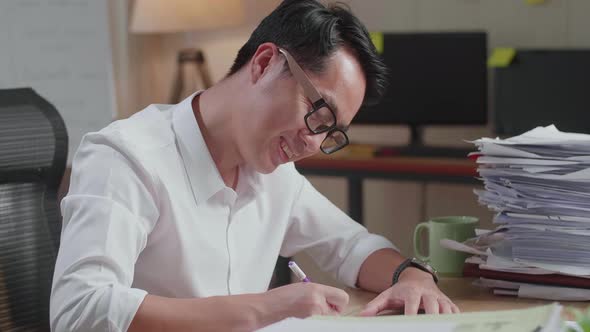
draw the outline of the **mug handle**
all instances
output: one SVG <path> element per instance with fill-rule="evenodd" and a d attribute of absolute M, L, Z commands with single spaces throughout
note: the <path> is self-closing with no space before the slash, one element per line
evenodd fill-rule
<path fill-rule="evenodd" d="M 430 224 L 426 222 L 422 222 L 417 225 L 414 231 L 414 253 L 416 257 L 417 258 L 425 262 L 429 262 L 430 258 L 431 257 L 423 255 L 419 252 L 420 242 L 421 237 L 420 237 L 422 228 L 423 229 L 428 229 L 428 233 L 430 234 Z"/>

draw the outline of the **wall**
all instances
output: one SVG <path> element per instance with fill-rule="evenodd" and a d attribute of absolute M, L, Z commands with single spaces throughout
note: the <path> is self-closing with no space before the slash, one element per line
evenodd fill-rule
<path fill-rule="evenodd" d="M 0 2 L 0 89 L 8 89 L 30 87 L 59 110 L 68 131 L 68 163 L 70 163 L 83 135 L 90 131 L 97 131 L 112 121 L 115 111 L 112 62 L 109 44 L 107 0 L 54 1 L 37 0 Z"/>
<path fill-rule="evenodd" d="M 489 34 L 489 46 L 542 47 L 590 47 L 590 0 L 548 0 L 542 5 L 530 6 L 523 0 L 346 0 L 353 10 L 371 31 L 385 31 L 487 30 Z M 120 45 L 127 43 L 127 51 L 119 49 L 119 56 L 115 56 L 115 68 L 124 68 L 125 75 L 117 82 L 125 95 L 119 99 L 120 117 L 125 117 L 150 103 L 167 101 L 175 63 L 175 54 L 179 48 L 189 45 L 197 45 L 205 50 L 214 79 L 220 79 L 226 73 L 238 49 L 247 38 L 256 23 L 277 4 L 279 0 L 248 1 L 246 7 L 248 11 L 248 23 L 241 27 L 214 32 L 195 33 L 182 35 L 148 36 L 130 36 L 125 33 L 125 15 L 121 14 L 125 6 L 118 3 L 118 11 L 115 15 L 114 27 L 119 26 Z M 471 186 L 436 183 L 425 184 L 412 182 L 372 181 L 365 182 L 365 219 L 369 230 L 385 235 L 397 244 L 404 254 L 412 255 L 410 236 L 415 224 L 431 216 L 462 214 L 479 216 L 483 227 L 491 227 L 491 213 L 477 205 Z M 426 128 L 425 142 L 435 145 L 462 145 L 462 140 L 491 135 L 489 128 L 480 126 L 466 127 L 441 126 Z M 408 132 L 402 127 L 375 128 L 368 126 L 352 126 L 350 133 L 351 140 L 361 143 L 390 144 L 406 142 Z M 340 207 L 346 210 L 346 182 L 341 179 L 312 177 L 311 182 Z M 315 281 L 331 282 L 329 278 L 312 269 Z M 298 256 L 304 267 L 310 269 L 309 258 Z"/>

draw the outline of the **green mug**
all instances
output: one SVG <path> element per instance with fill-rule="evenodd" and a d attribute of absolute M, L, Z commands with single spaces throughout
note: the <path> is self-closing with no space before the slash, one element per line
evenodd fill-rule
<path fill-rule="evenodd" d="M 444 217 L 431 218 L 428 222 L 419 223 L 416 227 L 414 233 L 414 250 L 416 258 L 420 259 L 427 262 L 436 269 L 439 275 L 444 276 L 461 276 L 465 259 L 469 256 L 468 254 L 444 248 L 440 246 L 441 239 L 449 239 L 462 242 L 475 236 L 475 227 L 479 218 L 466 216 L 448 216 Z M 420 253 L 421 241 L 421 232 L 424 228 L 428 230 L 428 247 L 429 255 L 426 256 Z"/>

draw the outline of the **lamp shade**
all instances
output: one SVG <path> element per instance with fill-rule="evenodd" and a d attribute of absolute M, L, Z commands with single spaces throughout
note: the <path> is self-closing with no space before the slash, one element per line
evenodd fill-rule
<path fill-rule="evenodd" d="M 223 27 L 239 25 L 244 21 L 244 12 L 242 0 L 136 0 L 133 7 L 130 30 L 135 33 L 169 33 L 213 29 Z"/>

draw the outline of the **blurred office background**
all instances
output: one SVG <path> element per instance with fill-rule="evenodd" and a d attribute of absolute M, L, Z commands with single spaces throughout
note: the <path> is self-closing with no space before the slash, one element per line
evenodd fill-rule
<path fill-rule="evenodd" d="M 236 53 L 258 22 L 278 4 L 280 0 L 240 0 L 236 22 L 208 27 L 185 27 L 169 32 L 132 27 L 134 11 L 142 2 L 154 2 L 147 0 L 22 0 L 17 3 L 0 4 L 0 39 L 3 45 L 0 55 L 0 69 L 13 75 L 0 80 L 0 88 L 40 84 L 56 86 L 53 79 L 66 73 L 47 73 L 41 78 L 23 70 L 25 74 L 13 72 L 15 59 L 34 50 L 20 47 L 24 43 L 34 43 L 28 36 L 47 42 L 64 37 L 61 29 L 54 32 L 27 31 L 27 19 L 42 12 L 59 27 L 65 24 L 84 25 L 88 29 L 105 29 L 97 34 L 87 34 L 81 38 L 94 52 L 89 57 L 100 55 L 97 59 L 109 75 L 84 76 L 87 80 L 100 79 L 103 95 L 112 101 L 92 111 L 102 114 L 81 115 L 72 110 L 71 105 L 55 103 L 58 110 L 64 110 L 69 132 L 96 130 L 112 119 L 125 118 L 153 103 L 166 103 L 170 101 L 178 69 L 178 50 L 195 47 L 203 52 L 207 70 L 213 82 L 220 80 L 227 73 Z M 557 49 L 590 48 L 590 1 L 579 0 L 344 0 L 371 31 L 390 33 L 486 32 L 487 57 L 496 47 Z M 491 228 L 491 212 L 477 204 L 472 185 L 443 183 L 435 180 L 426 182 L 381 180 L 364 181 L 364 221 L 369 230 L 386 236 L 396 244 L 405 255 L 412 256 L 411 235 L 416 224 L 430 217 L 446 215 L 471 215 L 479 217 L 483 228 Z M 464 141 L 494 134 L 492 98 L 484 96 L 486 122 L 470 124 L 429 124 L 424 127 L 424 143 L 433 146 L 466 147 Z M 386 125 L 354 124 L 348 133 L 353 143 L 386 146 L 408 143 L 410 131 L 403 123 Z M 348 210 L 346 178 L 310 176 L 312 183 L 333 202 L 344 210 Z M 30 60 L 41 67 L 54 51 L 65 52 L 58 44 L 52 48 L 48 46 Z M 493 89 L 493 76 L 489 69 L 486 86 L 488 93 Z M 185 1 L 159 1 L 172 7 L 182 5 Z M 79 143 L 75 135 L 69 155 Z M 310 265 L 309 259 L 298 257 L 305 267 Z M 61 44 L 74 49 L 80 44 Z M 90 62 L 80 66 L 93 66 Z M 54 5 L 48 12 L 47 5 Z M 89 124 L 90 119 L 100 118 Z M 315 278 L 326 282 L 323 277 Z"/>

